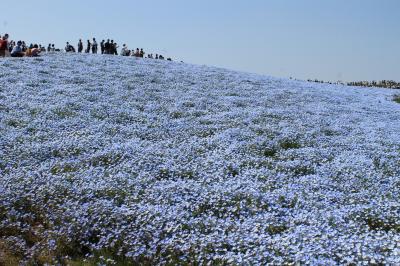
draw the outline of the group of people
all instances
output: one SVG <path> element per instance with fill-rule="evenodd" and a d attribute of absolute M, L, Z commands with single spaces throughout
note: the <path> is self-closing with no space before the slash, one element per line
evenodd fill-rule
<path fill-rule="evenodd" d="M 48 44 L 47 51 L 48 52 L 59 52 L 60 50 L 61 49 L 56 49 L 55 46 L 55 44 Z"/>
<path fill-rule="evenodd" d="M 77 52 L 80 53 L 90 53 L 97 54 L 98 52 L 98 44 L 95 38 L 91 39 L 93 41 L 87 40 L 86 44 L 86 48 L 84 51 L 84 45 L 81 39 L 79 39 L 77 47 Z M 100 46 L 100 50 L 101 54 L 107 54 L 118 55 L 117 48 L 118 48 L 118 44 L 112 40 L 108 39 L 107 41 L 103 40 L 101 41 Z M 68 41 L 66 44 L 65 51 L 68 52 L 76 52 L 76 50 L 74 46 L 72 46 Z"/>
<path fill-rule="evenodd" d="M 129 50 L 126 44 L 124 44 L 121 51 L 121 55 L 124 56 L 133 56 L 137 57 L 144 58 L 145 53 L 143 49 L 142 47 L 139 51 L 139 48 L 136 48 L 136 52 L 135 50 Z M 148 53 L 147 58 L 152 59 L 159 59 L 164 60 L 165 58 L 161 55 L 156 54 L 154 58 L 153 54 L 149 54 Z M 171 58 L 167 58 L 167 60 L 172 61 L 172 59 Z"/>
<path fill-rule="evenodd" d="M 8 41 L 9 35 L 5 34 L 4 36 L 0 36 L 0 57 L 10 56 L 12 57 L 39 56 L 41 52 L 56 52 L 61 50 L 56 49 L 54 44 L 49 44 L 47 49 L 43 46 L 35 44 L 32 44 L 28 47 L 24 41 L 13 42 L 15 41 Z M 80 38 L 77 47 L 77 53 L 89 53 L 98 54 L 98 43 L 94 37 L 91 41 L 87 39 L 86 48 L 84 51 L 84 44 Z M 101 54 L 118 55 L 117 50 L 119 46 L 114 40 L 107 39 L 107 41 L 103 40 L 100 43 L 100 50 Z M 132 56 L 140 58 L 144 58 L 146 53 L 144 52 L 143 48 L 134 50 L 129 49 L 126 44 L 123 44 L 120 55 L 125 56 Z M 67 41 L 65 48 L 65 52 L 69 53 L 71 52 L 75 53 L 76 51 L 75 47 L 68 42 Z M 165 60 L 164 56 L 157 54 L 153 55 L 148 53 L 147 58 Z M 172 61 L 171 57 L 166 60 Z"/>
<path fill-rule="evenodd" d="M 31 44 L 28 47 L 24 41 L 17 41 L 19 42 L 12 41 L 8 41 L 10 35 L 6 34 L 4 36 L 0 36 L 0 57 L 10 56 L 13 57 L 25 57 L 23 56 L 34 57 L 39 56 L 41 52 L 45 51 L 45 48 L 40 45 L 35 44 Z"/>
<path fill-rule="evenodd" d="M 100 50 L 101 54 L 119 55 L 117 50 L 119 46 L 114 40 L 107 39 L 107 41 L 103 40 L 100 43 Z M 78 53 L 89 53 L 98 54 L 98 44 L 95 38 L 91 40 L 93 41 L 87 40 L 86 44 L 86 48 L 84 51 L 84 45 L 81 38 L 78 42 L 77 49 Z M 120 53 L 121 56 L 131 56 L 143 58 L 145 57 L 145 53 L 143 49 L 136 48 L 136 50 L 132 50 L 128 49 L 127 45 L 123 43 Z M 65 49 L 66 52 L 76 52 L 76 48 L 67 41 Z M 148 54 L 146 58 L 165 60 L 164 56 L 156 54 L 154 57 L 153 54 Z M 166 60 L 172 61 L 171 57 Z"/>
<path fill-rule="evenodd" d="M 88 41 L 87 39 L 87 48 L 85 49 L 85 53 L 89 53 L 92 52 L 93 54 L 97 54 L 98 49 L 98 45 L 95 38 L 93 38 L 92 44 L 89 39 Z M 82 53 L 84 48 L 84 46 L 82 40 L 80 39 L 78 43 L 78 53 Z M 70 50 L 72 51 L 68 51 L 69 52 L 75 52 L 75 50 L 74 48 Z M 67 41 L 67 45 L 69 44 Z M 67 49 L 65 50 L 67 51 Z"/>

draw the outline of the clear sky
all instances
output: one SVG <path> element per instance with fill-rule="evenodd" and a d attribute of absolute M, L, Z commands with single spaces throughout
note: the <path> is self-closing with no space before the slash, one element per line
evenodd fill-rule
<path fill-rule="evenodd" d="M 282 77 L 291 77 L 303 79 L 314 78 L 336 81 L 391 79 L 400 81 L 400 0 L 222 0 L 114 0 L 110 1 L 72 0 L 7 1 L 1 0 L 0 33 L 8 32 L 15 41 L 20 39 L 43 44 L 54 43 L 62 49 L 67 40 L 76 45 L 79 38 L 86 40 L 90 37 L 95 37 L 99 40 L 106 38 L 112 38 L 120 44 L 127 43 L 130 48 L 143 47 L 147 52 L 161 53 L 168 57 L 192 63 L 219 66 L 233 69 Z"/>

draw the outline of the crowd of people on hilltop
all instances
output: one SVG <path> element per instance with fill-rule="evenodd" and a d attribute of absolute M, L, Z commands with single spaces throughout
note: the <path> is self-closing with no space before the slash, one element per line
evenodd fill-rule
<path fill-rule="evenodd" d="M 60 49 L 56 49 L 54 44 L 49 44 L 47 48 L 41 45 L 35 44 L 30 44 L 28 47 L 24 41 L 8 41 L 10 35 L 6 34 L 4 36 L 0 36 L 0 57 L 10 56 L 12 57 L 39 56 L 43 52 L 60 52 Z M 91 40 L 93 41 L 87 40 L 86 47 L 80 38 L 77 45 L 77 49 L 67 41 L 64 51 L 68 53 L 90 53 L 97 54 L 99 46 L 95 37 Z M 118 55 L 118 51 L 119 45 L 113 40 L 107 39 L 107 41 L 103 40 L 100 43 L 100 53 L 103 54 L 114 55 Z M 134 50 L 130 50 L 126 44 L 123 44 L 120 53 L 121 56 L 132 56 L 140 58 L 145 58 L 146 53 L 145 53 L 143 48 Z M 163 55 L 155 54 L 155 56 L 152 54 L 147 54 L 146 58 L 163 60 L 165 59 Z M 171 57 L 166 60 L 172 61 Z"/>
<path fill-rule="evenodd" d="M 98 44 L 95 38 L 91 39 L 93 41 L 87 40 L 86 45 L 86 49 L 81 39 L 79 39 L 77 46 L 77 53 L 89 53 L 98 54 Z M 118 55 L 118 51 L 119 45 L 113 40 L 107 39 L 107 41 L 103 40 L 100 43 L 100 54 Z M 143 48 L 134 50 L 130 50 L 126 44 L 123 44 L 120 53 L 121 56 L 132 56 L 141 58 L 145 58 L 145 53 Z M 76 48 L 67 41 L 65 49 L 66 52 L 76 52 Z M 153 54 L 148 54 L 146 58 L 165 60 L 164 56 L 156 54 L 154 57 Z M 172 61 L 171 57 L 166 60 Z"/>
<path fill-rule="evenodd" d="M 66 44 L 65 51 L 70 53 L 76 53 L 74 52 L 83 53 L 89 53 L 98 54 L 98 44 L 95 38 L 91 39 L 93 41 L 87 40 L 86 47 L 80 38 L 77 45 L 77 49 L 72 45 L 68 41 Z M 118 55 L 118 51 L 119 45 L 113 40 L 108 39 L 100 41 L 100 53 L 103 54 L 114 55 Z M 119 55 L 124 56 L 132 56 L 141 58 L 145 58 L 145 53 L 143 48 L 134 50 L 130 50 L 126 44 L 123 44 L 121 49 Z M 161 59 L 161 60 L 165 59 L 164 56 L 156 54 L 154 57 L 153 54 L 148 54 L 146 58 L 157 59 Z M 166 60 L 172 61 L 171 57 Z"/>

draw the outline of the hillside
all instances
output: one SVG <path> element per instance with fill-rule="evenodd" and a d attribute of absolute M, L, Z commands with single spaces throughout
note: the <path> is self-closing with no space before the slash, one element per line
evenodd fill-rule
<path fill-rule="evenodd" d="M 0 257 L 9 262 L 21 259 L 43 263 L 67 262 L 78 263 L 88 254 L 87 262 L 160 264 L 182 262 L 277 264 L 297 262 L 325 265 L 368 262 L 400 264 L 400 105 L 392 100 L 396 91 L 370 88 L 356 88 L 324 84 L 315 84 L 236 72 L 217 68 L 180 63 L 107 56 L 56 54 L 38 58 L 0 59 Z"/>

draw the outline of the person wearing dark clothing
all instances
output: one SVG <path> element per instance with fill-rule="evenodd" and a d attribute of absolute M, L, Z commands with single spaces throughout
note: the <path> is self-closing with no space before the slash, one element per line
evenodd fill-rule
<path fill-rule="evenodd" d="M 15 41 L 10 41 L 8 44 L 8 50 L 10 54 L 13 49 L 15 45 L 16 47 Z"/>
<path fill-rule="evenodd" d="M 27 48 L 27 46 L 25 42 L 26 41 L 22 41 L 22 51 L 25 52 L 26 52 Z"/>
<path fill-rule="evenodd" d="M 103 39 L 100 44 L 101 50 L 101 54 L 104 54 L 105 46 L 104 48 L 105 42 Z"/>
<path fill-rule="evenodd" d="M 93 54 L 97 54 L 98 46 L 98 45 L 95 38 L 93 38 L 92 47 L 92 52 Z"/>
<path fill-rule="evenodd" d="M 118 54 L 117 50 L 119 46 L 118 47 L 117 43 L 114 43 L 113 48 L 113 53 L 111 54 L 115 55 L 119 55 Z"/>
<path fill-rule="evenodd" d="M 139 54 L 141 58 L 144 58 L 144 54 L 145 54 L 143 50 L 143 49 L 142 47 Z"/>
<path fill-rule="evenodd" d="M 67 53 L 70 52 L 75 52 L 75 48 L 71 45 L 70 45 L 68 41 L 65 48 L 65 50 Z M 33 47 L 32 43 L 30 49 L 34 48 Z"/>
<path fill-rule="evenodd" d="M 83 49 L 83 44 L 81 39 L 79 39 L 78 46 L 78 53 L 82 53 Z"/>
<path fill-rule="evenodd" d="M 110 50 L 111 44 L 109 38 L 105 44 L 105 48 L 104 46 L 105 52 L 105 54 L 110 54 Z"/>
<path fill-rule="evenodd" d="M 87 40 L 87 47 L 85 51 L 87 53 L 89 53 L 91 50 L 91 44 L 89 40 Z"/>
<path fill-rule="evenodd" d="M 65 48 L 65 52 L 68 52 L 66 53 L 71 52 L 70 46 L 69 42 L 67 42 Z M 28 48 L 31 49 L 31 47 Z"/>
<path fill-rule="evenodd" d="M 114 55 L 114 51 L 115 47 L 114 40 L 111 40 L 110 45 L 110 49 L 109 54 L 110 54 Z"/>

